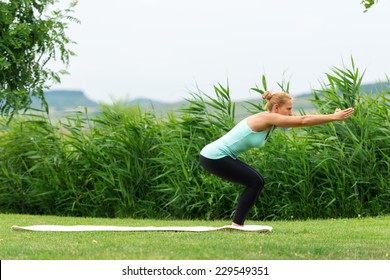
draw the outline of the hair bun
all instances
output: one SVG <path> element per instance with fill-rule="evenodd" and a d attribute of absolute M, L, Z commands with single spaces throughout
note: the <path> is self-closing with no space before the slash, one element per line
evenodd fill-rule
<path fill-rule="evenodd" d="M 264 99 L 270 100 L 272 97 L 272 93 L 269 91 L 265 91 L 263 95 L 262 96 L 263 100 Z"/>

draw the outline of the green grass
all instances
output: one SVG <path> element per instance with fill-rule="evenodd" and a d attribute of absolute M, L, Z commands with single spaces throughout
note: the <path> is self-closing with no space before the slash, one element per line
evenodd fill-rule
<path fill-rule="evenodd" d="M 270 233 L 255 233 L 226 231 L 201 233 L 176 232 L 33 232 L 11 231 L 11 225 L 27 226 L 41 224 L 80 225 L 153 226 L 219 226 L 226 225 L 230 221 L 170 220 L 150 220 L 85 218 L 0 214 L 0 259 L 5 260 L 78 260 L 82 259 L 95 260 L 222 260 L 248 260 L 252 259 L 289 260 L 390 260 L 390 216 L 371 218 L 341 219 L 297 221 L 278 221 L 260 222 L 248 221 L 247 224 L 264 224 L 272 226 L 274 230 Z"/>

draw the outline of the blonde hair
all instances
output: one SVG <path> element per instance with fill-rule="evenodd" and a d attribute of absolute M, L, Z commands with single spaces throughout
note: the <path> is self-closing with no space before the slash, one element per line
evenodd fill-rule
<path fill-rule="evenodd" d="M 288 102 L 288 101 L 292 100 L 292 97 L 288 94 L 284 92 L 280 92 L 272 93 L 268 91 L 267 91 L 262 95 L 263 99 L 267 99 L 268 101 L 265 106 L 265 108 L 269 111 L 271 111 L 275 104 L 276 105 L 281 106 Z"/>

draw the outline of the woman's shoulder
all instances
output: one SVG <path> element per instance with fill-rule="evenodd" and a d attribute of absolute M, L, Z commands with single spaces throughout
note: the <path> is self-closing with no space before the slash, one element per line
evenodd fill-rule
<path fill-rule="evenodd" d="M 246 119 L 246 121 L 249 127 L 253 130 L 258 132 L 266 130 L 269 130 L 272 126 L 268 121 L 271 116 L 269 116 L 273 113 L 265 112 L 261 112 L 250 116 Z"/>

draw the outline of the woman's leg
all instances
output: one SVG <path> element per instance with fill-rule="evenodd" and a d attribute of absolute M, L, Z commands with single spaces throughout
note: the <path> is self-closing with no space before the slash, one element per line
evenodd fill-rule
<path fill-rule="evenodd" d="M 257 171 L 247 164 L 237 159 L 236 160 L 230 157 L 226 157 L 216 160 L 210 159 L 200 156 L 200 164 L 209 172 L 223 179 L 231 182 L 240 184 L 245 186 L 245 189 L 242 193 L 238 201 L 233 221 L 234 224 L 243 225 L 246 217 L 250 210 L 256 202 L 261 191 L 264 186 L 264 178 Z"/>

